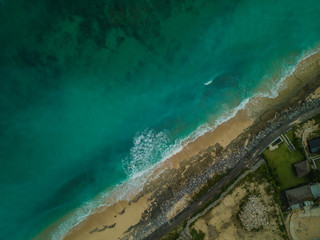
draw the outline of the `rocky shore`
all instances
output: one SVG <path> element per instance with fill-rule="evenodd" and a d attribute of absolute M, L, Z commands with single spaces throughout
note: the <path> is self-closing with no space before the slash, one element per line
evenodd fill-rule
<path fill-rule="evenodd" d="M 280 91 L 279 96 L 274 98 L 259 96 L 249 102 L 246 109 L 238 111 L 235 117 L 217 128 L 213 133 L 206 134 L 220 139 L 224 136 L 238 130 L 238 134 L 227 143 L 222 141 L 213 141 L 211 136 L 203 136 L 186 146 L 181 152 L 164 162 L 161 170 L 154 177 L 150 177 L 144 186 L 142 191 L 138 192 L 129 202 L 120 202 L 97 213 L 90 216 L 83 222 L 70 231 L 64 239 L 103 239 L 107 236 L 115 236 L 109 239 L 159 239 L 204 206 L 206 202 L 213 197 L 211 190 L 202 194 L 199 198 L 195 199 L 201 188 L 206 185 L 218 174 L 227 173 L 226 177 L 222 179 L 214 185 L 215 193 L 220 191 L 242 171 L 246 168 L 254 165 L 259 159 L 259 153 L 279 134 L 284 131 L 297 121 L 301 121 L 306 116 L 320 111 L 320 97 L 314 92 L 320 88 L 320 53 L 316 53 L 298 65 L 296 71 L 287 78 L 286 87 Z M 254 112 L 254 123 L 241 126 L 240 124 L 246 121 L 250 123 L 247 115 Z M 125 213 L 121 215 L 117 214 L 126 207 Z M 116 226 L 112 228 L 104 228 L 104 226 Z M 125 224 L 129 219 L 133 221 Z M 197 144 L 201 147 L 198 151 Z M 104 231 L 95 231 L 97 229 Z"/>
<path fill-rule="evenodd" d="M 251 196 L 246 203 L 239 215 L 240 220 L 242 224 L 247 231 L 257 230 L 266 227 L 268 224 L 268 210 L 265 205 L 261 202 L 260 198 L 256 196 Z"/>
<path fill-rule="evenodd" d="M 226 148 L 223 148 L 217 144 L 200 153 L 188 161 L 183 161 L 179 170 L 175 169 L 166 170 L 155 183 L 148 185 L 141 194 L 142 195 L 146 192 L 153 192 L 152 200 L 152 207 L 146 211 L 139 223 L 130 229 L 130 236 L 134 236 L 134 239 L 142 239 L 155 229 L 159 228 L 171 220 L 166 218 L 166 212 L 174 207 L 175 204 L 186 195 L 191 195 L 212 176 L 217 173 L 220 173 L 234 167 L 238 162 L 243 161 L 252 155 L 259 145 L 263 144 L 264 139 L 269 135 L 281 127 L 286 125 L 299 117 L 320 106 L 320 98 L 310 98 L 306 99 L 306 97 L 313 93 L 320 85 L 320 79 L 319 74 L 314 81 L 300 89 L 295 96 L 289 100 L 270 109 L 260 116 L 254 124 L 243 133 Z M 162 188 L 161 192 L 152 190 Z M 130 239 L 128 234 L 124 239 Z M 246 141 L 249 143 L 244 147 Z M 188 164 L 189 168 L 183 166 Z"/>
<path fill-rule="evenodd" d="M 153 231 L 170 222 L 166 217 L 168 211 L 174 207 L 185 195 L 191 195 L 199 189 L 207 180 L 215 174 L 223 172 L 236 166 L 236 164 L 249 158 L 261 144 L 268 145 L 264 141 L 269 135 L 278 129 L 288 124 L 309 112 L 320 107 L 320 98 L 315 98 L 307 101 L 305 96 L 309 95 L 320 86 L 320 77 L 318 76 L 316 81 L 310 85 L 306 85 L 299 93 L 294 101 L 289 101 L 281 106 L 277 106 L 277 109 L 271 109 L 266 112 L 249 128 L 243 133 L 226 148 L 217 145 L 210 147 L 205 151 L 194 157 L 188 161 L 189 166 L 187 169 L 183 167 L 183 161 L 179 170 L 171 169 L 164 172 L 155 183 L 146 187 L 143 192 L 153 192 L 151 208 L 145 211 L 142 218 L 138 224 L 129 229 L 128 234 L 122 239 L 131 239 L 132 235 L 134 239 L 143 239 L 150 235 Z M 247 146 L 244 146 L 247 139 L 249 139 Z M 160 188 L 162 191 L 152 191 Z M 174 183 L 169 185 L 168 183 Z M 161 187 L 162 185 L 167 187 Z"/>

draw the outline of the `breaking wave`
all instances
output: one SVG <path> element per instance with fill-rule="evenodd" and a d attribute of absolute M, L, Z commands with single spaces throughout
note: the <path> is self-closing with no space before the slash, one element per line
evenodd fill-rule
<path fill-rule="evenodd" d="M 163 157 L 163 155 L 168 147 L 168 135 L 164 132 L 157 132 L 151 129 L 147 129 L 142 132 L 137 133 L 133 140 L 133 146 L 130 150 L 130 153 L 128 157 L 122 161 L 124 170 L 129 178 L 133 178 L 140 175 L 145 170 L 151 167 Z"/>
<path fill-rule="evenodd" d="M 94 213 L 97 208 L 111 205 L 104 202 L 107 197 L 113 196 L 113 203 L 122 200 L 129 200 L 129 197 L 133 194 L 141 191 L 143 186 L 146 181 L 157 168 L 158 164 L 164 161 L 180 151 L 189 143 L 194 141 L 199 137 L 209 131 L 213 131 L 217 126 L 227 121 L 235 116 L 239 110 L 245 109 L 250 100 L 257 97 L 276 98 L 281 90 L 286 87 L 283 81 L 295 71 L 298 63 L 315 54 L 320 50 L 316 49 L 316 51 L 308 52 L 302 54 L 297 64 L 284 68 L 282 72 L 282 77 L 268 90 L 255 93 L 252 97 L 244 99 L 238 106 L 227 111 L 210 124 L 204 124 L 200 126 L 186 138 L 178 139 L 172 144 L 169 143 L 168 133 L 164 131 L 158 132 L 152 129 L 148 129 L 137 133 L 133 139 L 133 145 L 127 157 L 122 160 L 123 168 L 129 179 L 113 188 L 113 189 L 101 194 L 93 201 L 85 203 L 83 206 L 75 210 L 71 216 L 61 224 L 58 227 L 51 235 L 52 240 L 62 239 L 71 229 L 83 221 L 90 215 Z M 212 81 L 207 83 L 204 85 L 209 85 Z"/>

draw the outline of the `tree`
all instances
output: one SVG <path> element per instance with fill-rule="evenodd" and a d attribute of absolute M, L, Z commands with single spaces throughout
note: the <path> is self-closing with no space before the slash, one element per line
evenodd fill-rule
<path fill-rule="evenodd" d="M 309 176 L 312 182 L 320 182 L 320 170 L 318 169 L 311 169 L 310 174 L 309 172 Z"/>

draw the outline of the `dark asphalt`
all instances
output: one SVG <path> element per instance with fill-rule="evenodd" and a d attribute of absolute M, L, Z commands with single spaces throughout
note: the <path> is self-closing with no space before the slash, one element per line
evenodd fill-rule
<path fill-rule="evenodd" d="M 235 167 L 224 177 L 216 184 L 205 194 L 182 211 L 172 219 L 171 219 L 170 223 L 166 223 L 146 237 L 145 239 L 149 240 L 155 240 L 160 239 L 185 220 L 189 218 L 206 204 L 210 200 L 221 192 L 223 188 L 236 179 L 246 167 L 250 168 L 258 162 L 259 158 L 259 153 L 265 149 L 275 138 L 288 129 L 294 126 L 294 122 L 298 120 L 302 121 L 302 122 L 307 120 L 313 116 L 320 112 L 320 106 L 319 106 L 305 114 L 296 118 L 292 120 L 290 124 L 284 125 L 269 135 L 263 140 L 252 154 L 248 154 L 243 161 L 237 163 Z"/>

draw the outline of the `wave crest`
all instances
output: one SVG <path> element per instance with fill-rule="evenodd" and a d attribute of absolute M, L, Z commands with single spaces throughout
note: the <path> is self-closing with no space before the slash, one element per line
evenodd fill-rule
<path fill-rule="evenodd" d="M 168 145 L 169 138 L 165 132 L 157 132 L 151 129 L 147 129 L 143 131 L 136 134 L 133 140 L 133 145 L 130 151 L 129 156 L 122 161 L 124 170 L 129 178 L 133 178 L 137 176 L 142 174 L 142 172 L 148 169 L 156 163 L 162 158 L 164 153 L 169 146 Z"/>

